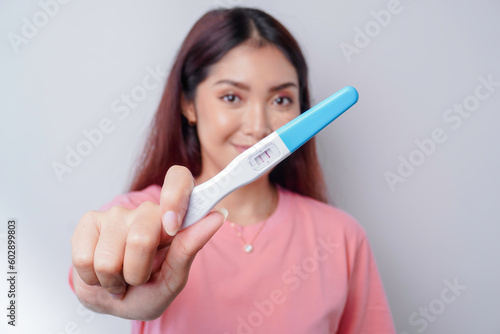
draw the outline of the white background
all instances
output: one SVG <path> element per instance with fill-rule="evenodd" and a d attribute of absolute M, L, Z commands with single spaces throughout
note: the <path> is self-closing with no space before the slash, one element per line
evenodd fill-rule
<path fill-rule="evenodd" d="M 481 76 L 500 83 L 500 20 L 500 3 L 492 0 L 464 1 L 402 0 L 385 28 L 376 22 L 372 13 L 387 9 L 390 1 L 253 1 L 249 0 L 165 1 L 69 1 L 33 35 L 15 48 L 8 36 L 21 35 L 25 20 L 43 22 L 42 6 L 36 1 L 0 1 L 0 111 L 0 226 L 1 239 L 0 333 L 128 333 L 129 321 L 104 315 L 95 315 L 82 309 L 68 285 L 67 276 L 70 263 L 70 237 L 79 218 L 88 210 L 96 209 L 128 188 L 134 161 L 144 141 L 145 130 L 160 100 L 163 82 L 122 119 L 111 109 L 115 100 L 139 87 L 149 68 L 168 69 L 178 47 L 192 25 L 204 12 L 217 6 L 254 6 L 264 9 L 287 26 L 300 43 L 308 61 L 313 105 L 349 84 L 359 89 L 359 103 L 318 135 L 318 150 L 326 174 L 332 203 L 353 215 L 366 230 L 375 255 L 399 333 L 499 333 L 500 231 L 499 189 L 500 87 L 496 87 L 460 124 L 443 119 L 455 104 L 471 103 Z M 5 235 L 7 218 L 18 219 L 18 327 L 14 330 L 6 325 L 6 256 Z M 85 138 L 81 131 L 95 129 L 103 119 L 110 119 L 114 127 L 80 164 L 59 180 L 52 166 L 54 162 L 65 163 L 68 147 L 75 149 Z M 419 164 L 391 189 L 385 173 L 398 173 L 401 157 Z M 357 49 L 349 58 L 341 50 L 342 42 L 355 46 L 356 31 L 367 28 L 372 37 Z M 437 127 L 445 140 L 424 156 L 414 141 L 429 139 Z M 442 295 L 446 281 L 463 286 L 459 292 Z M 429 308 L 427 319 L 418 312 Z"/>

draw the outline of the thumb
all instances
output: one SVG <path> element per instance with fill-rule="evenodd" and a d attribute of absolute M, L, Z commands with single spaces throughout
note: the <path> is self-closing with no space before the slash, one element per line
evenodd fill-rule
<path fill-rule="evenodd" d="M 186 282 L 191 265 L 196 255 L 213 236 L 223 224 L 227 217 L 228 212 L 225 208 L 210 212 L 207 216 L 197 223 L 179 232 L 173 239 L 161 269 L 165 277 L 165 281 L 169 285 L 170 291 L 175 291 L 175 287 L 183 286 Z"/>

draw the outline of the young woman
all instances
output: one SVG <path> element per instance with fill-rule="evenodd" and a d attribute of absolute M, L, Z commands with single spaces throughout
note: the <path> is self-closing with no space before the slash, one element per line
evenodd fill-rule
<path fill-rule="evenodd" d="M 281 24 L 263 11 L 247 8 L 211 10 L 197 22 L 184 40 L 172 69 L 130 192 L 116 198 L 100 210 L 87 213 L 79 222 L 72 239 L 73 268 L 70 272 L 70 282 L 81 302 L 92 310 L 133 320 L 133 333 L 395 333 L 391 315 L 373 255 L 363 229 L 352 217 L 326 203 L 325 188 L 313 138 L 280 164 L 257 180 L 231 193 L 218 204 L 215 210 L 197 224 L 178 232 L 193 187 L 213 177 L 239 154 L 310 107 L 306 63 L 297 42 Z"/>

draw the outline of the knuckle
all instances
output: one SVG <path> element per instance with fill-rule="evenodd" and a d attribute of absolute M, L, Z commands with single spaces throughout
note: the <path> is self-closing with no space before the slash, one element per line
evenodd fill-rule
<path fill-rule="evenodd" d="M 132 233 L 128 235 L 126 243 L 130 246 L 135 249 L 147 249 L 147 250 L 155 248 L 157 242 L 156 238 L 152 236 L 147 234 L 136 233 Z"/>
<path fill-rule="evenodd" d="M 124 207 L 120 206 L 117 205 L 112 207 L 105 212 L 104 216 L 101 220 L 101 224 L 112 225 L 125 226 L 124 222 L 128 221 L 128 214 L 131 210 L 128 209 Z"/>
<path fill-rule="evenodd" d="M 157 207 L 158 205 L 150 201 L 145 201 L 139 205 L 139 208 L 143 209 L 147 211 L 153 210 L 152 209 Z"/>
<path fill-rule="evenodd" d="M 142 203 L 133 211 L 132 217 L 130 221 L 131 223 L 141 221 L 150 217 L 158 211 L 159 213 L 159 205 L 150 201 L 146 201 Z"/>
<path fill-rule="evenodd" d="M 87 269 L 93 266 L 94 262 L 93 255 L 89 253 L 81 252 L 77 252 L 72 255 L 72 261 L 75 268 L 80 269 Z"/>
<path fill-rule="evenodd" d="M 116 217 L 122 215 L 127 209 L 121 206 L 115 205 L 108 209 L 107 213 L 113 217 Z"/>
<path fill-rule="evenodd" d="M 87 212 L 82 216 L 81 221 L 85 221 L 94 220 L 96 216 L 97 216 L 99 212 L 95 211 L 96 210 L 92 210 Z"/>
<path fill-rule="evenodd" d="M 97 254 L 94 260 L 94 268 L 95 272 L 104 275 L 113 275 L 121 272 L 122 264 L 117 255 L 109 252 L 101 252 Z"/>
<path fill-rule="evenodd" d="M 70 240 L 71 246 L 73 250 L 83 243 L 87 242 L 84 237 L 89 228 L 91 228 L 92 224 L 95 220 L 95 212 L 86 212 L 82 217 L 76 226 L 74 230 Z"/>
<path fill-rule="evenodd" d="M 80 231 L 88 227 L 92 222 L 96 221 L 99 212 L 95 211 L 88 211 L 81 217 L 76 227 L 72 237 L 72 243 L 76 240 L 78 236 Z"/>

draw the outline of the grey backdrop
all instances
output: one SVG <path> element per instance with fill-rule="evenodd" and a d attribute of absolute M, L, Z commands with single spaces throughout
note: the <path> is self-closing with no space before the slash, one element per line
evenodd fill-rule
<path fill-rule="evenodd" d="M 81 307 L 67 285 L 67 276 L 70 263 L 70 237 L 79 218 L 127 189 L 133 164 L 144 141 L 145 130 L 156 109 L 163 88 L 165 72 L 144 86 L 143 80 L 154 71 L 166 71 L 189 28 L 204 12 L 217 6 L 256 6 L 269 12 L 287 26 L 301 43 L 309 65 L 312 99 L 314 104 L 346 85 L 356 86 L 361 96 L 358 104 L 318 135 L 318 150 L 327 178 L 331 202 L 353 215 L 367 231 L 382 277 L 399 334 L 428 333 L 500 333 L 499 252 L 499 156 L 500 54 L 500 2 L 491 0 L 469 1 L 393 0 L 371 1 L 260 1 L 244 0 L 150 1 L 0 1 L 0 93 L 0 157 L 1 278 L 7 273 L 6 223 L 9 218 L 18 219 L 18 327 L 7 326 L 6 310 L 1 312 L 0 333 L 128 333 L 129 321 L 103 315 L 94 315 Z M 5 310 L 7 282 L 0 279 L 0 308 Z M 134 100 L 127 106 L 123 99 L 128 93 Z M 94 133 L 92 144 L 84 134 Z M 101 128 L 102 138 L 96 135 L 95 128 Z M 72 150 L 85 156 L 75 157 Z"/>

